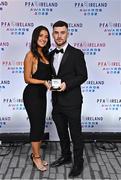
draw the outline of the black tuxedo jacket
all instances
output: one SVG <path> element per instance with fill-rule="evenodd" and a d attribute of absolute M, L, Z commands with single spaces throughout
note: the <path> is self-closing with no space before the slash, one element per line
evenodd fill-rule
<path fill-rule="evenodd" d="M 61 63 L 59 69 L 58 74 L 56 74 L 53 64 L 55 50 L 53 50 L 50 54 L 50 61 L 51 67 L 52 77 L 61 79 L 62 81 L 66 83 L 66 90 L 63 92 L 59 92 L 53 91 L 52 94 L 52 104 L 55 105 L 56 105 L 56 103 L 63 106 L 77 106 L 81 104 L 82 102 L 81 86 L 79 86 L 87 80 L 87 70 L 83 52 L 80 50 L 75 48 L 70 45 L 68 45 L 61 61 Z"/>

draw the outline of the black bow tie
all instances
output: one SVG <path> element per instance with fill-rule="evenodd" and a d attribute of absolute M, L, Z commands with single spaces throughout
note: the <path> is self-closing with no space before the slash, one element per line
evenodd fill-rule
<path fill-rule="evenodd" d="M 55 49 L 55 53 L 58 53 L 56 54 L 60 53 L 64 53 L 64 50 L 63 49 L 57 50 L 59 49 Z"/>

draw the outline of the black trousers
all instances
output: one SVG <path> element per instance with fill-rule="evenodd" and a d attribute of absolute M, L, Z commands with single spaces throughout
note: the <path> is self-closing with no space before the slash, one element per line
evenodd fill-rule
<path fill-rule="evenodd" d="M 81 130 L 81 105 L 80 105 L 77 107 L 63 107 L 57 104 L 53 106 L 52 117 L 55 123 L 57 129 L 58 135 L 60 139 L 60 143 L 62 154 L 65 158 L 67 158 L 71 156 L 70 145 L 70 135 L 73 145 L 73 150 L 74 164 L 79 165 L 82 163 L 83 159 L 83 144 Z"/>

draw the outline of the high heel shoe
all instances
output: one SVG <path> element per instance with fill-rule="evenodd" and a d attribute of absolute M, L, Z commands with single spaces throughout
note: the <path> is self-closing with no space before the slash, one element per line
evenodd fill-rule
<path fill-rule="evenodd" d="M 48 165 L 47 161 L 43 160 L 42 161 L 43 165 L 46 166 Z"/>
<path fill-rule="evenodd" d="M 48 166 L 48 162 L 44 160 L 42 160 L 43 167 L 44 166 Z M 30 157 L 33 162 L 33 152 L 30 156 Z M 39 158 L 39 157 L 38 156 L 38 158 Z"/>
<path fill-rule="evenodd" d="M 33 163 L 33 167 L 35 167 L 39 170 L 43 172 L 47 170 L 47 168 L 42 164 L 41 166 L 37 166 L 37 165 L 33 159 L 40 159 L 41 160 L 40 156 L 36 157 L 35 157 L 33 153 L 30 155 L 30 157 Z M 45 164 L 47 165 L 48 164 L 45 160 Z"/>

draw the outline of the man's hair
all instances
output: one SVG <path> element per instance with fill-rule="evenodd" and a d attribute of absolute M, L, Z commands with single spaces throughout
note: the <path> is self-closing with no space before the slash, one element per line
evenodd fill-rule
<path fill-rule="evenodd" d="M 65 26 L 68 30 L 68 24 L 65 22 L 60 20 L 60 21 L 55 22 L 53 25 L 53 30 L 54 28 L 55 27 L 61 27 Z"/>

